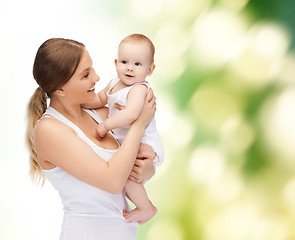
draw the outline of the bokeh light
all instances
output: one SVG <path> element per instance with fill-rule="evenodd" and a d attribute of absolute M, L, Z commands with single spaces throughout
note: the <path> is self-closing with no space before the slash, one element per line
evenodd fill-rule
<path fill-rule="evenodd" d="M 216 68 L 226 63 L 230 56 L 233 50 L 235 45 L 239 42 L 244 33 L 246 29 L 246 24 L 244 19 L 239 17 L 238 14 L 235 13 L 223 8 L 217 8 L 203 14 L 198 18 L 196 20 L 194 28 L 194 46 L 195 48 L 194 55 L 197 61 L 197 63 L 204 67 Z"/>
<path fill-rule="evenodd" d="M 212 149 L 207 147 L 201 147 L 199 148 L 198 148 L 193 152 L 191 162 L 189 166 L 189 171 L 191 176 L 193 180 L 202 182 L 203 183 L 209 186 L 219 181 L 223 174 L 225 166 L 224 160 L 221 154 L 216 149 Z"/>
<path fill-rule="evenodd" d="M 254 25 L 250 30 L 241 45 L 240 51 L 232 61 L 231 68 L 240 78 L 245 80 L 252 85 L 259 87 L 264 86 L 275 79 L 280 71 L 282 58 L 289 46 L 289 40 L 288 36 L 282 27 L 276 25 L 271 23 L 262 23 Z"/>
<path fill-rule="evenodd" d="M 264 126 L 265 135 L 272 149 L 280 156 L 287 160 L 288 165 L 294 169 L 295 163 L 294 161 L 295 157 L 295 129 L 294 125 L 295 121 L 295 88 L 290 88 L 292 89 L 287 89 L 278 95 L 272 102 L 268 108 L 263 116 L 261 121 L 263 122 Z M 285 162 L 283 160 L 282 164 Z"/>

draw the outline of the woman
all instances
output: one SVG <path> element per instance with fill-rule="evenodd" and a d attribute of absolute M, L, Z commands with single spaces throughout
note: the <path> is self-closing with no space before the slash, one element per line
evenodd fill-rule
<path fill-rule="evenodd" d="M 78 240 L 85 239 L 89 240 L 106 239 L 135 239 L 138 223 L 125 220 L 122 214 L 124 209 L 128 208 L 123 189 L 126 181 L 130 174 L 130 179 L 140 181 L 149 179 L 154 173 L 152 162 L 154 154 L 147 146 L 143 146 L 145 153 L 140 156 L 150 160 L 140 161 L 144 165 L 143 169 L 134 165 L 140 146 L 140 140 L 147 126 L 155 113 L 155 98 L 151 91 L 147 96 L 143 111 L 137 120 L 133 122 L 126 138 L 120 147 L 117 142 L 109 132 L 104 138 L 98 139 L 96 133 L 97 124 L 103 121 L 108 115 L 108 108 L 92 110 L 81 109 L 81 105 L 93 100 L 95 96 L 95 85 L 99 78 L 92 66 L 92 61 L 83 44 L 72 40 L 62 39 L 49 39 L 40 46 L 36 55 L 33 70 L 33 75 L 39 86 L 31 98 L 28 107 L 28 113 L 27 144 L 30 151 L 30 168 L 32 177 L 41 179 L 45 176 L 50 181 L 60 194 L 64 207 L 64 220 L 60 239 Z M 47 109 L 47 95 L 50 99 L 50 103 Z M 142 169 L 144 174 L 138 175 Z"/>

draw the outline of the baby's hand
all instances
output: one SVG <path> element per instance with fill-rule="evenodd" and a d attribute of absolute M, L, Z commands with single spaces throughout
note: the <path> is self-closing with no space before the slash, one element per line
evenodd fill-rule
<path fill-rule="evenodd" d="M 107 133 L 108 132 L 103 123 L 99 123 L 101 124 L 98 124 L 97 129 L 97 133 L 99 137 L 103 138 Z"/>

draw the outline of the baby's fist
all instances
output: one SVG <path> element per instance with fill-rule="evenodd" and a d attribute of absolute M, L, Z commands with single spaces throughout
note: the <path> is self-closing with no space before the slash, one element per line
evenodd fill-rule
<path fill-rule="evenodd" d="M 107 130 L 104 125 L 105 124 L 102 123 L 98 124 L 97 128 L 97 132 L 98 136 L 102 138 L 107 134 Z"/>

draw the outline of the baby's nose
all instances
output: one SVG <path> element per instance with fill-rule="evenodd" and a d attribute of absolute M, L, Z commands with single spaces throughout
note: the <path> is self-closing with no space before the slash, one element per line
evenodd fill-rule
<path fill-rule="evenodd" d="M 127 69 L 130 71 L 133 71 L 133 66 L 129 65 L 128 65 Z"/>

